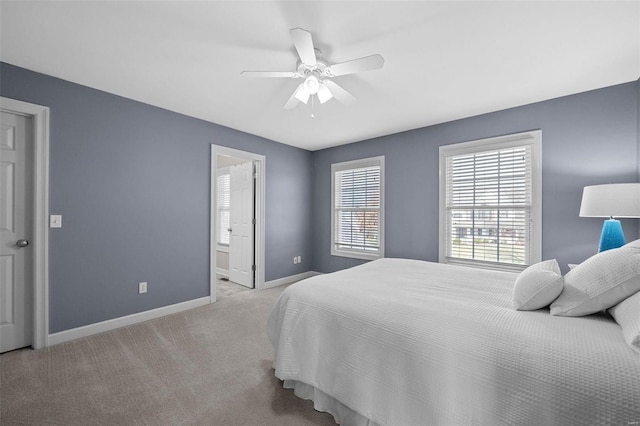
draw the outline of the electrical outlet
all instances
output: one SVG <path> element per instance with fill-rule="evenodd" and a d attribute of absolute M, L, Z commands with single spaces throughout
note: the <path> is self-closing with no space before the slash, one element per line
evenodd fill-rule
<path fill-rule="evenodd" d="M 298 258 L 295 256 L 294 255 L 293 262 L 295 264 L 299 263 L 298 262 Z"/>
<path fill-rule="evenodd" d="M 62 226 L 62 215 L 50 215 L 50 228 L 61 228 Z"/>
<path fill-rule="evenodd" d="M 140 282 L 139 285 L 139 294 L 142 294 L 147 292 L 147 282 Z"/>
<path fill-rule="evenodd" d="M 297 262 L 298 264 L 302 262 L 301 257 L 302 256 L 297 256 Z"/>

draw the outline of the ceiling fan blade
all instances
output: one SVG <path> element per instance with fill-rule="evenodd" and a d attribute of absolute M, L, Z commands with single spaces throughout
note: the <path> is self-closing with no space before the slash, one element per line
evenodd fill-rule
<path fill-rule="evenodd" d="M 295 91 L 288 100 L 283 107 L 283 109 L 287 110 L 295 108 L 299 101 L 298 100 L 295 96 L 295 92 L 296 93 Z"/>
<path fill-rule="evenodd" d="M 311 34 L 307 31 L 303 29 L 299 28 L 294 28 L 290 30 L 291 36 L 299 56 L 303 64 L 310 66 L 315 66 L 317 63 L 314 47 Z"/>
<path fill-rule="evenodd" d="M 328 79 L 324 81 L 325 86 L 330 90 L 332 94 L 338 101 L 347 106 L 353 105 L 357 101 L 355 97 L 354 97 L 348 92 L 340 86 L 334 82 Z"/>
<path fill-rule="evenodd" d="M 378 54 L 372 55 L 332 65 L 329 68 L 332 76 L 338 76 L 382 68 L 384 64 L 384 58 Z"/>
<path fill-rule="evenodd" d="M 265 77 L 269 78 L 273 77 L 282 78 L 294 78 L 299 77 L 299 74 L 295 72 L 275 71 L 241 71 L 241 75 L 249 77 L 257 77 L 261 78 Z"/>

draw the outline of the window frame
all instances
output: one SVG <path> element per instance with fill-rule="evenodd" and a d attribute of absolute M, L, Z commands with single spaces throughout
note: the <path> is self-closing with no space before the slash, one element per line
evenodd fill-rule
<path fill-rule="evenodd" d="M 376 156 L 367 158 L 331 164 L 331 234 L 330 241 L 331 249 L 330 251 L 331 255 L 336 256 L 367 260 L 372 260 L 384 258 L 385 238 L 384 234 L 385 224 L 384 216 L 385 208 L 385 156 Z M 337 248 L 336 238 L 336 173 L 356 169 L 364 168 L 374 166 L 380 166 L 380 201 L 378 227 L 379 243 L 379 248 L 376 252 L 357 249 L 351 249 Z"/>
<path fill-rule="evenodd" d="M 525 132 L 441 146 L 439 148 L 439 263 L 461 265 L 494 270 L 520 271 L 533 264 L 540 262 L 542 257 L 542 167 L 541 163 L 542 155 L 542 130 L 534 130 Z M 529 253 L 529 263 L 524 265 L 468 259 L 448 259 L 447 250 L 451 234 L 447 228 L 447 211 L 446 198 L 447 177 L 446 162 L 448 157 L 527 146 L 531 147 L 531 211 Z"/>
<path fill-rule="evenodd" d="M 228 209 L 221 208 L 219 201 L 220 197 L 219 190 L 219 180 L 221 176 L 225 175 L 229 175 L 230 180 L 230 167 L 224 167 L 216 169 L 216 213 L 216 225 L 218 228 L 216 234 L 216 250 L 224 252 L 229 252 L 229 244 L 221 242 L 221 234 L 223 231 L 221 228 L 222 224 L 221 217 L 221 212 L 225 210 L 230 212 L 230 208 Z"/>

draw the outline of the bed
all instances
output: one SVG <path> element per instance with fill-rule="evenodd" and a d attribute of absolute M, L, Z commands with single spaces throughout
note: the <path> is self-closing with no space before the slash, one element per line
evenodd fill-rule
<path fill-rule="evenodd" d="M 274 348 L 274 374 L 299 397 L 312 400 L 317 410 L 331 413 L 338 423 L 345 425 L 559 425 L 612 424 L 628 426 L 640 424 L 640 355 L 624 339 L 619 325 L 606 313 L 577 317 L 551 316 L 548 309 L 517 311 L 512 308 L 512 292 L 517 273 L 492 271 L 406 259 L 380 259 L 350 269 L 313 277 L 289 286 L 275 304 L 268 321 L 267 331 Z"/>

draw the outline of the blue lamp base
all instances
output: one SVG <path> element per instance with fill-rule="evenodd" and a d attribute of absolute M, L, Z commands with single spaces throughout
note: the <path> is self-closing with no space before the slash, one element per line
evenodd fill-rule
<path fill-rule="evenodd" d="M 613 219 L 609 219 L 604 221 L 599 245 L 599 252 L 621 247 L 621 246 L 625 245 L 625 240 L 621 224 L 619 220 Z"/>

